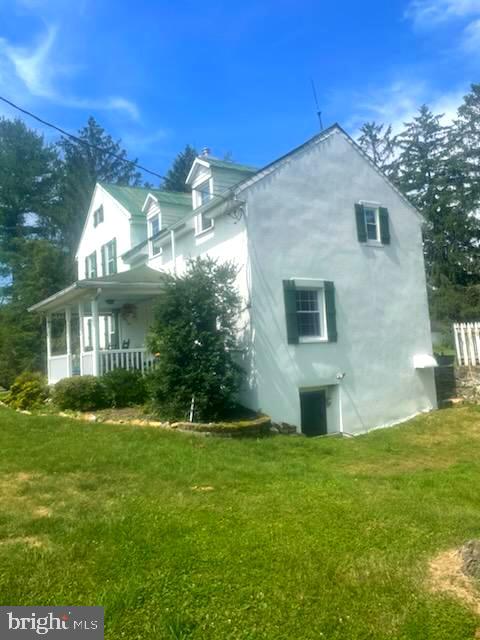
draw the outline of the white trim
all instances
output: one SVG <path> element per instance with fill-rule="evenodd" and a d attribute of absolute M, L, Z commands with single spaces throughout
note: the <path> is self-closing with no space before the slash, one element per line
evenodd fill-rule
<path fill-rule="evenodd" d="M 211 168 L 211 166 L 209 162 L 197 156 L 192 164 L 192 165 L 185 181 L 186 184 L 190 184 L 191 182 L 192 177 L 193 173 L 197 169 L 197 165 L 200 165 L 207 168 Z"/>
<path fill-rule="evenodd" d="M 153 258 L 162 255 L 163 250 L 161 245 L 159 248 L 159 252 L 153 253 L 154 236 L 158 236 L 162 231 L 162 215 L 160 209 L 160 210 L 147 219 L 148 248 L 148 252 L 149 258 Z M 152 223 L 158 217 L 158 222 L 159 230 L 154 235 L 151 227 Z M 161 240 L 157 237 L 157 241 Z"/>
<path fill-rule="evenodd" d="M 324 280 L 320 286 L 312 283 L 321 281 L 312 279 L 308 279 L 309 284 L 306 286 L 297 286 L 297 282 L 302 282 L 298 278 L 295 282 L 296 291 L 309 290 L 315 291 L 317 294 L 317 298 L 320 334 L 318 335 L 304 336 L 298 335 L 299 344 L 324 343 L 329 341 L 328 336 L 326 312 L 326 308 Z M 298 321 L 298 314 L 303 312 L 296 312 Z"/>

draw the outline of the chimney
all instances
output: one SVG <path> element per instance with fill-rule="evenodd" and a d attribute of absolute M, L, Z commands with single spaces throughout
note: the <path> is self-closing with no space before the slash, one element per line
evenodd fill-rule
<path fill-rule="evenodd" d="M 201 155 L 204 157 L 209 156 L 211 153 L 211 151 L 209 147 L 203 147 Z"/>

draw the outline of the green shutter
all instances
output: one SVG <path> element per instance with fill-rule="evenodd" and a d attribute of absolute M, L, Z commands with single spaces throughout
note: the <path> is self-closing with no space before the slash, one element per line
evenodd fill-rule
<path fill-rule="evenodd" d="M 356 203 L 355 206 L 355 214 L 356 218 L 357 234 L 359 242 L 363 242 L 363 243 L 367 242 L 367 238 L 365 222 L 364 209 L 362 204 Z"/>
<path fill-rule="evenodd" d="M 88 257 L 86 257 L 85 260 L 85 279 L 88 279 L 89 277 L 89 270 Z"/>
<path fill-rule="evenodd" d="M 117 258 L 116 243 L 116 239 L 113 239 L 112 244 L 113 265 L 113 269 L 112 273 L 115 274 L 117 273 Z"/>
<path fill-rule="evenodd" d="M 380 236 L 382 244 L 390 244 L 389 218 L 388 209 L 380 206 L 379 210 L 380 232 Z"/>
<path fill-rule="evenodd" d="M 97 257 L 96 250 L 92 255 L 92 267 L 93 277 L 96 278 L 98 274 L 97 273 Z"/>
<path fill-rule="evenodd" d="M 327 326 L 328 342 L 337 342 L 336 310 L 335 305 L 335 292 L 334 283 L 330 281 L 325 281 L 324 286 L 325 300 L 326 314 Z"/>
<path fill-rule="evenodd" d="M 107 274 L 106 268 L 107 262 L 106 249 L 106 245 L 101 246 L 101 254 L 102 272 L 102 276 L 106 276 Z"/>
<path fill-rule="evenodd" d="M 287 336 L 288 344 L 298 344 L 299 341 L 298 336 L 298 329 L 296 305 L 296 289 L 294 281 L 290 280 L 283 280 L 284 299 L 286 320 Z"/>

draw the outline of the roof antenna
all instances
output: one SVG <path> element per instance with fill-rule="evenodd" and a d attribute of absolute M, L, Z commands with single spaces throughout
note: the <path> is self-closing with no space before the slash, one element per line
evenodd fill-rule
<path fill-rule="evenodd" d="M 313 78 L 311 76 L 311 83 L 313 95 L 317 111 L 317 116 L 319 121 L 320 131 L 323 131 L 322 113 L 319 109 L 319 107 L 316 89 Z"/>

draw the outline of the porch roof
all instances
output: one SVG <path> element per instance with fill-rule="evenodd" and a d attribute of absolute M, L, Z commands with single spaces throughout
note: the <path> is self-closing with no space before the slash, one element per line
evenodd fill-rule
<path fill-rule="evenodd" d="M 120 297 L 123 302 L 131 302 L 152 296 L 160 292 L 163 286 L 162 279 L 164 274 L 143 265 L 135 269 L 100 278 L 93 279 L 79 280 L 41 301 L 28 308 L 28 312 L 49 312 L 96 297 L 109 299 L 113 297 Z"/>

